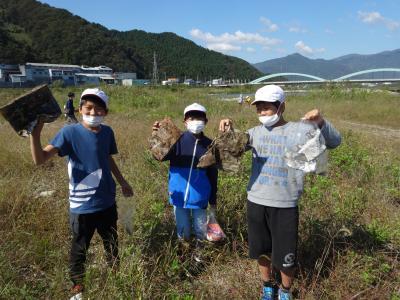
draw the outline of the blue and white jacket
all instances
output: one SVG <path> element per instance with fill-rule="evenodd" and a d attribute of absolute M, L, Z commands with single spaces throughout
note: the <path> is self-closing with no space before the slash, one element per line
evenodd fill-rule
<path fill-rule="evenodd" d="M 218 173 L 217 168 L 213 166 L 206 168 L 196 168 L 200 158 L 207 150 L 212 141 L 202 133 L 197 139 L 190 131 L 185 131 L 163 160 L 170 160 L 169 179 L 169 201 L 173 206 L 195 209 L 203 209 L 207 208 L 208 204 L 216 204 L 217 183 Z"/>

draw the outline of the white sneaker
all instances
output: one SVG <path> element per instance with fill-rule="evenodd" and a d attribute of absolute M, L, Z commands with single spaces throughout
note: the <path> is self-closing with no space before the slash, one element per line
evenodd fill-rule
<path fill-rule="evenodd" d="M 81 292 L 71 297 L 70 300 L 83 300 L 83 295 Z"/>
<path fill-rule="evenodd" d="M 83 293 L 82 293 L 84 288 L 82 284 L 77 284 L 71 289 L 71 293 L 76 294 L 69 299 L 71 300 L 83 300 Z"/>

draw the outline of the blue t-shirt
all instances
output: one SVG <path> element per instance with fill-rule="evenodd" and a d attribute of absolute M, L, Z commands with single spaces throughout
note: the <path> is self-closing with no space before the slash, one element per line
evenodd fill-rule
<path fill-rule="evenodd" d="M 61 129 L 50 143 L 59 150 L 59 156 L 67 156 L 68 160 L 69 188 L 69 192 L 70 212 L 79 214 L 90 213 L 103 210 L 109 207 L 115 203 L 116 186 L 111 174 L 109 156 L 118 152 L 115 140 L 114 134 L 111 128 L 105 125 L 101 125 L 101 130 L 95 133 L 85 128 L 81 123 L 66 126 Z"/>

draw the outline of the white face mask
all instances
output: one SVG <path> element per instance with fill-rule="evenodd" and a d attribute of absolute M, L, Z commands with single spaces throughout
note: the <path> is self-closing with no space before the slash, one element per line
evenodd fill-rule
<path fill-rule="evenodd" d="M 87 115 L 83 114 L 83 121 L 90 127 L 96 127 L 100 126 L 100 125 L 103 121 L 104 120 L 104 116 L 95 116 Z"/>
<path fill-rule="evenodd" d="M 203 131 L 203 130 L 205 126 L 205 122 L 201 120 L 194 120 L 192 121 L 187 121 L 186 124 L 187 129 L 194 134 L 198 134 Z"/>
<path fill-rule="evenodd" d="M 280 119 L 280 113 L 279 111 L 281 106 L 279 104 L 279 106 L 276 113 L 274 115 L 268 116 L 259 116 L 259 120 L 263 125 L 267 127 L 271 127 L 277 123 Z"/>
<path fill-rule="evenodd" d="M 274 125 L 279 121 L 280 117 L 278 114 L 273 114 L 275 115 L 267 116 L 259 116 L 259 120 L 264 126 L 269 127 L 273 126 Z"/>

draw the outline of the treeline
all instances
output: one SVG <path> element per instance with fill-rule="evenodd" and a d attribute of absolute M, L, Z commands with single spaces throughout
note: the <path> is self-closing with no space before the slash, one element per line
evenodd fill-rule
<path fill-rule="evenodd" d="M 54 8 L 34 0 L 0 0 L 0 63 L 11 63 L 40 62 L 73 64 L 94 66 L 101 65 L 106 65 L 117 71 L 125 71 L 136 72 L 140 78 L 150 78 L 153 71 L 153 53 L 156 52 L 160 79 L 166 76 L 188 77 L 201 79 L 218 77 L 248 79 L 253 79 L 260 76 L 260 72 L 243 60 L 203 48 L 188 40 L 171 33 L 155 34 L 137 30 L 122 32 L 110 30 L 99 24 L 91 23 L 63 9 Z"/>

